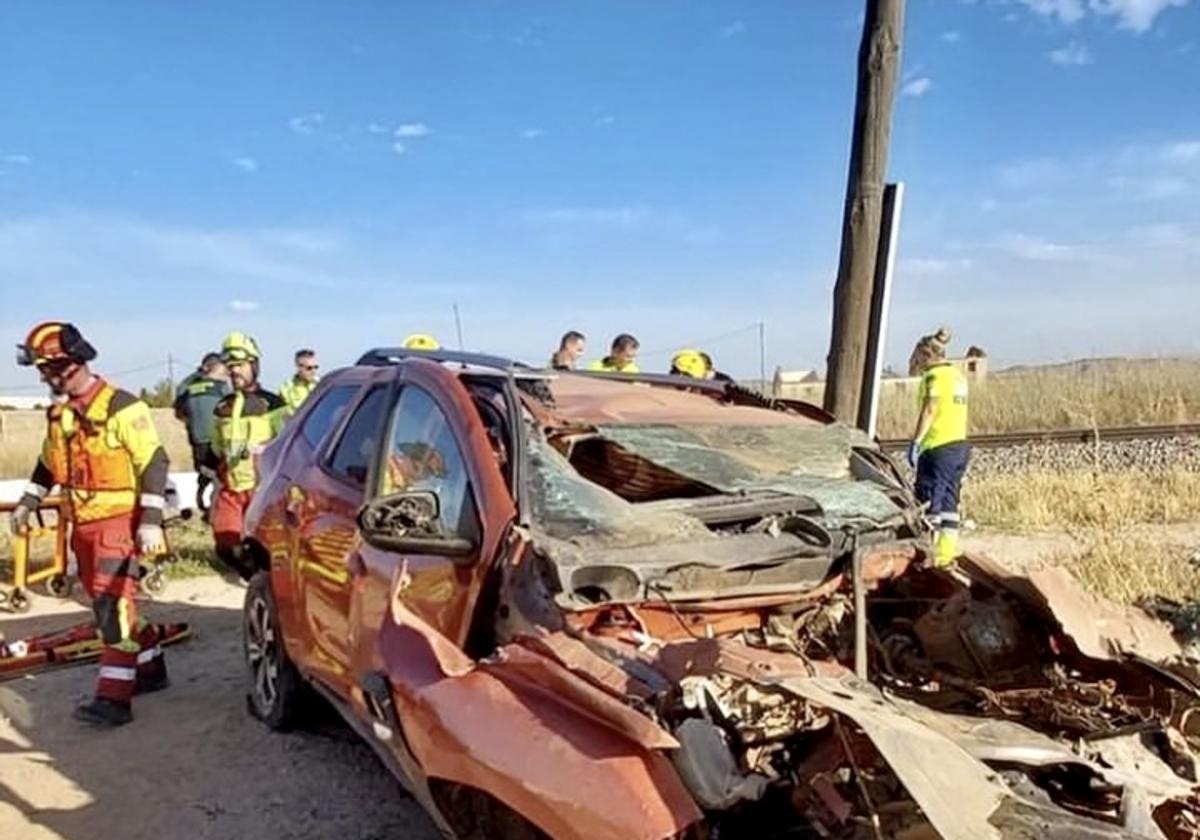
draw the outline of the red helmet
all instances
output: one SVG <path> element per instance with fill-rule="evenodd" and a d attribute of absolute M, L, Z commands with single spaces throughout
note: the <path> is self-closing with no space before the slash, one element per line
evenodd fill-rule
<path fill-rule="evenodd" d="M 40 324 L 31 330 L 23 344 L 18 346 L 17 359 L 19 365 L 27 366 L 66 361 L 85 363 L 95 358 L 97 354 L 95 348 L 87 342 L 75 326 L 67 322 L 49 321 Z"/>

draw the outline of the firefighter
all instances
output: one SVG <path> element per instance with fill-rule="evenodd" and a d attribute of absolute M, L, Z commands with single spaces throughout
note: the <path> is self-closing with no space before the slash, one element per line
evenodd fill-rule
<path fill-rule="evenodd" d="M 710 363 L 706 359 L 705 354 L 696 350 L 687 349 L 676 352 L 672 358 L 670 371 L 671 375 L 688 377 L 696 379 L 708 379 L 711 375 Z"/>
<path fill-rule="evenodd" d="M 943 328 L 934 334 L 922 337 L 915 347 L 910 360 L 910 375 L 921 377 L 918 390 L 919 416 L 908 451 L 908 461 L 916 472 L 915 491 L 918 500 L 928 504 L 927 515 L 935 531 L 934 562 L 940 568 L 952 566 L 958 554 L 959 520 L 958 506 L 961 484 L 970 458 L 970 447 L 967 441 L 968 411 L 968 384 L 961 370 L 945 358 L 946 346 L 950 338 L 949 331 Z"/>
<path fill-rule="evenodd" d="M 435 337 L 427 334 L 411 334 L 405 338 L 402 344 L 403 348 L 412 350 L 431 351 L 437 351 L 442 347 Z"/>
<path fill-rule="evenodd" d="M 38 324 L 18 348 L 18 363 L 36 368 L 57 399 L 47 413 L 48 425 L 43 451 L 24 493 L 12 515 L 13 533 L 22 533 L 39 502 L 57 484 L 70 502 L 72 522 L 71 547 L 77 559 L 80 579 L 91 598 L 98 634 L 103 646 L 94 699 L 75 708 L 74 718 L 97 726 L 118 726 L 132 721 L 131 702 L 133 695 L 165 689 L 169 683 L 156 627 L 138 616 L 135 601 L 139 558 L 159 555 L 166 551 L 162 523 L 169 464 L 145 403 L 90 371 L 89 364 L 98 354 L 73 324 L 55 321 Z"/>
<path fill-rule="evenodd" d="M 217 556 L 248 579 L 254 570 L 243 554 L 242 543 L 244 515 L 257 484 L 257 455 L 266 444 L 278 434 L 286 417 L 286 405 L 279 396 L 261 388 L 258 381 L 261 353 L 254 339 L 240 332 L 233 332 L 226 337 L 222 346 L 222 358 L 228 369 L 234 391 L 220 401 L 214 409 L 215 421 L 210 467 L 216 471 L 220 485 L 213 506 L 211 519 Z"/>
<path fill-rule="evenodd" d="M 295 371 L 292 377 L 281 385 L 279 395 L 286 405 L 286 416 L 292 416 L 317 386 L 319 379 L 319 364 L 314 350 L 305 348 L 297 351 L 294 356 Z"/>
<path fill-rule="evenodd" d="M 610 354 L 602 359 L 591 362 L 587 368 L 591 371 L 631 374 L 641 372 L 635 360 L 641 345 L 634 336 L 627 334 L 619 334 L 613 341 L 610 348 Z"/>
<path fill-rule="evenodd" d="M 209 506 L 206 501 L 206 490 L 212 483 L 215 476 L 205 465 L 209 459 L 208 454 L 211 444 L 214 421 L 213 411 L 217 402 L 230 391 L 227 372 L 219 354 L 210 352 L 205 354 L 198 369 L 186 378 L 178 388 L 174 404 L 175 416 L 185 423 L 194 466 L 198 473 L 196 500 L 197 508 L 207 517 Z"/>

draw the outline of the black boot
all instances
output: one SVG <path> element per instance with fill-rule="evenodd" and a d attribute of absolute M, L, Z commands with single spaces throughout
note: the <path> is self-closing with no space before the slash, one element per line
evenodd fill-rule
<path fill-rule="evenodd" d="M 135 687 L 135 694 L 139 695 L 152 693 L 166 689 L 170 683 L 165 663 L 165 656 L 160 652 L 157 656 L 137 668 Z"/>
<path fill-rule="evenodd" d="M 133 718 L 130 704 L 96 696 L 92 701 L 80 705 L 74 710 L 73 717 L 78 721 L 100 727 L 116 727 L 131 722 Z"/>

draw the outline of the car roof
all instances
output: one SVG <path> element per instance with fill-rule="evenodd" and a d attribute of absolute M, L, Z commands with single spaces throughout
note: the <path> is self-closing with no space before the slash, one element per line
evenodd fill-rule
<path fill-rule="evenodd" d="M 722 424 L 744 426 L 777 426 L 781 425 L 822 426 L 824 422 L 799 415 L 755 406 L 735 405 L 719 401 L 709 394 L 685 390 L 686 380 L 662 377 L 662 384 L 639 384 L 608 376 L 584 373 L 562 372 L 547 381 L 554 400 L 553 412 L 559 419 L 595 425 L 648 424 Z"/>

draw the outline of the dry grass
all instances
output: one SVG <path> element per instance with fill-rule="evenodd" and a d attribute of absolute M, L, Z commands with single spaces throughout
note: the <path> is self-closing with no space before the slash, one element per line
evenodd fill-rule
<path fill-rule="evenodd" d="M 1134 470 L 1111 473 L 1033 471 L 1023 474 L 969 478 L 964 489 L 963 513 L 982 525 L 1012 532 L 1066 532 L 1079 547 L 1078 551 L 1060 554 L 1051 561 L 1066 565 L 1089 589 L 1115 600 L 1132 602 L 1145 595 L 1160 595 L 1181 600 L 1200 599 L 1200 572 L 1187 561 L 1196 547 L 1183 544 L 1177 529 L 1165 527 L 1200 521 L 1200 473 L 1177 469 L 1161 472 Z"/>
<path fill-rule="evenodd" d="M 1200 360 L 1168 359 L 1160 360 L 1100 361 L 993 374 L 972 388 L 970 418 L 972 434 L 981 434 L 1054 429 L 1168 424 L 1200 421 Z M 910 436 L 916 416 L 915 398 L 911 390 L 885 389 L 881 399 L 879 433 L 884 439 Z"/>
<path fill-rule="evenodd" d="M 28 478 L 40 451 L 45 432 L 46 423 L 43 411 L 9 411 L 0 411 L 0 480 Z M 183 424 L 176 419 L 169 409 L 151 409 L 155 426 L 174 470 L 188 470 L 192 469 L 191 454 Z"/>

